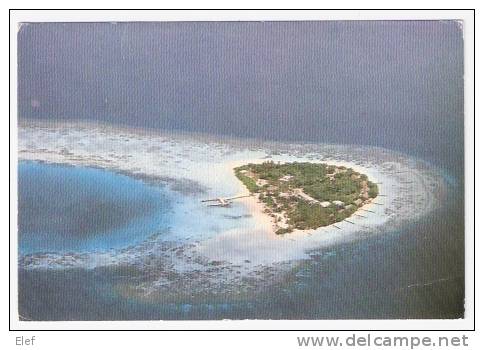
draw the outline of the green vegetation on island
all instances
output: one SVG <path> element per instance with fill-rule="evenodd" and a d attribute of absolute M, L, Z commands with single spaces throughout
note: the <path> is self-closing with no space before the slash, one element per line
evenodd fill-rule
<path fill-rule="evenodd" d="M 275 163 L 271 161 L 260 164 L 248 164 L 235 168 L 235 174 L 238 178 L 266 207 L 265 211 L 274 219 L 277 235 L 291 232 L 295 229 L 312 229 L 333 224 L 348 218 L 360 207 L 368 203 L 378 195 L 378 185 L 368 180 L 367 176 L 345 167 L 329 165 L 322 163 L 297 162 L 289 163 Z"/>

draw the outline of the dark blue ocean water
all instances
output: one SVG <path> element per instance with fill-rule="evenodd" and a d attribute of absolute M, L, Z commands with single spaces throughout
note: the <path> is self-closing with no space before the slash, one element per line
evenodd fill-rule
<path fill-rule="evenodd" d="M 36 252 L 96 251 L 122 247 L 143 241 L 146 237 L 169 227 L 171 218 L 169 214 L 173 195 L 162 187 L 149 186 L 142 181 L 123 175 L 99 169 L 21 161 L 18 168 L 19 242 L 19 250 L 21 254 Z"/>
<path fill-rule="evenodd" d="M 463 163 L 464 113 L 464 64 L 462 23 L 455 21 L 318 21 L 261 22 L 59 23 L 31 23 L 20 28 L 18 35 L 19 118 L 58 120 L 86 119 L 130 126 L 168 130 L 178 130 L 283 141 L 373 145 L 392 149 L 425 159 L 460 176 Z"/>

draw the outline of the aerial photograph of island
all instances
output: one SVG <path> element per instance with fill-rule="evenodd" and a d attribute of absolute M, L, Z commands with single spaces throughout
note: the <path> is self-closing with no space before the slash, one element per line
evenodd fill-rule
<path fill-rule="evenodd" d="M 312 21 L 164 22 L 27 22 L 19 24 L 17 36 L 17 132 L 18 138 L 17 221 L 18 321 L 261 320 L 461 319 L 465 313 L 464 214 L 464 56 L 463 22 L 455 20 L 383 21 Z"/>

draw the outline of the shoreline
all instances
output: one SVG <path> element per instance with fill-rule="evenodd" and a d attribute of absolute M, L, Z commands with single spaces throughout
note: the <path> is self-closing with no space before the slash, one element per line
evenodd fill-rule
<path fill-rule="evenodd" d="M 196 210 L 203 218 L 208 217 L 215 222 L 228 212 L 221 210 L 212 210 L 199 206 L 199 199 L 220 197 L 250 193 L 234 174 L 233 168 L 240 165 L 271 160 L 285 162 L 304 161 L 346 166 L 366 175 L 379 186 L 379 195 L 373 200 L 383 205 L 366 204 L 363 209 L 374 211 L 365 218 L 351 215 L 350 219 L 354 224 L 342 221 L 336 224 L 340 229 L 330 225 L 313 230 L 297 230 L 285 235 L 276 235 L 272 229 L 272 219 L 264 211 L 264 206 L 253 196 L 238 201 L 253 218 L 234 226 L 233 222 L 220 232 L 208 233 L 196 239 L 195 251 L 212 260 L 224 260 L 234 264 L 249 260 L 254 264 L 270 264 L 295 259 L 306 259 L 311 250 L 359 237 L 358 232 L 369 233 L 379 232 L 384 226 L 387 230 L 406 220 L 412 220 L 426 214 L 438 205 L 445 191 L 445 181 L 436 171 L 420 161 L 389 150 L 363 146 L 286 144 L 284 149 L 280 143 L 266 149 L 257 144 L 226 144 L 221 141 L 205 141 L 172 135 L 143 135 L 123 130 L 120 134 L 112 130 L 90 129 L 85 126 L 72 129 L 69 125 L 37 127 L 40 123 L 35 126 L 19 127 L 19 160 L 33 160 L 53 163 L 97 167 L 130 175 L 134 177 L 162 179 L 197 184 L 206 189 L 206 193 L 194 192 L 190 194 L 193 205 L 190 210 Z M 210 230 L 210 225 L 199 227 L 195 221 L 183 224 L 183 230 Z M 361 215 L 361 207 L 355 212 Z"/>
<path fill-rule="evenodd" d="M 278 236 L 275 232 L 273 219 L 265 211 L 265 205 L 252 195 L 239 200 L 258 224 L 257 230 L 242 230 L 226 232 L 199 244 L 196 250 L 205 255 L 239 264 L 247 259 L 241 255 L 241 251 L 250 252 L 250 261 L 256 265 L 260 264 L 264 265 L 270 261 L 275 262 L 283 262 L 293 260 L 304 260 L 310 258 L 310 252 L 316 249 L 348 240 L 358 232 L 371 230 L 384 225 L 389 218 L 381 216 L 376 220 L 370 218 L 365 226 L 363 226 L 365 220 L 355 215 L 360 213 L 362 209 L 375 211 L 382 214 L 386 208 L 385 204 L 377 206 L 374 202 L 381 199 L 388 203 L 387 197 L 379 195 L 369 203 L 361 207 L 349 217 L 354 224 L 343 221 L 336 223 L 339 228 L 334 227 L 334 224 L 325 226 L 312 230 L 301 230 L 297 229 L 290 233 Z M 377 177 L 377 173 L 368 174 L 367 168 L 362 167 L 354 163 L 322 160 L 318 162 L 332 165 L 349 167 L 367 175 L 370 180 L 382 184 L 385 178 L 384 176 Z M 268 160 L 264 158 L 252 158 L 226 162 L 224 166 L 225 176 L 231 176 L 235 178 L 234 168 L 250 163 L 261 163 Z M 236 195 L 244 195 L 251 194 L 241 181 L 236 178 L 238 186 Z"/>
<path fill-rule="evenodd" d="M 287 237 L 311 234 L 325 228 L 333 228 L 338 231 L 336 226 L 348 219 L 356 217 L 359 212 L 372 208 L 376 205 L 375 202 L 379 197 L 382 198 L 379 193 L 376 198 L 371 198 L 369 202 L 357 208 L 355 212 L 347 218 L 336 223 L 320 227 L 316 229 L 305 229 L 307 230 L 295 229 L 289 233 L 281 235 L 277 235 L 275 232 L 278 227 L 271 216 L 266 213 L 266 208 L 263 202 L 262 202 L 245 187 L 243 183 L 239 181 L 240 183 L 240 190 L 235 196 L 244 195 L 250 195 L 250 197 L 241 198 L 239 201 L 245 205 L 256 221 L 258 221 L 263 229 L 269 230 L 270 234 L 276 237 Z M 233 175 L 236 168 L 249 163 L 256 164 L 260 164 L 267 159 L 250 159 L 248 160 L 242 160 L 226 163 L 227 170 L 231 171 Z M 339 166 L 343 164 L 339 163 L 335 163 L 323 161 L 312 163 L 324 163 L 330 165 Z M 355 168 L 353 164 L 351 168 Z"/>

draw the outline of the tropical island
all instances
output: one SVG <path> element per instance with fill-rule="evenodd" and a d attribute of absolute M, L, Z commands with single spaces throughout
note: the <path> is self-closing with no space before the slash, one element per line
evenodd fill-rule
<path fill-rule="evenodd" d="M 234 170 L 237 177 L 247 188 L 254 195 L 265 205 L 265 212 L 272 217 L 274 221 L 276 234 L 284 234 L 299 230 L 315 229 L 337 223 L 351 216 L 359 208 L 371 202 L 378 194 L 378 186 L 369 180 L 367 176 L 347 167 L 330 165 L 323 163 L 298 162 L 288 163 L 276 163 L 269 161 L 258 164 L 249 164 L 237 167 Z"/>

